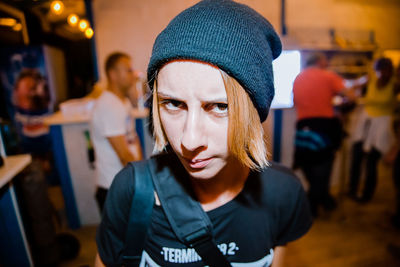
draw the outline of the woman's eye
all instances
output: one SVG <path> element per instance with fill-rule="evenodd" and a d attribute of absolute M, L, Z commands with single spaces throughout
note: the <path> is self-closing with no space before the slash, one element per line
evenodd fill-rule
<path fill-rule="evenodd" d="M 182 105 L 183 104 L 179 101 L 173 100 L 163 100 L 161 101 L 161 105 L 163 105 L 166 109 L 171 110 L 178 110 Z"/>
<path fill-rule="evenodd" d="M 210 106 L 210 110 L 213 112 L 217 113 L 218 114 L 226 114 L 228 110 L 228 104 L 224 103 L 215 103 Z"/>

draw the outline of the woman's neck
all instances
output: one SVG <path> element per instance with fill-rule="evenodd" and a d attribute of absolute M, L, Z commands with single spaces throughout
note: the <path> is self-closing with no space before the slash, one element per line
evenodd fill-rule
<path fill-rule="evenodd" d="M 205 211 L 209 211 L 225 204 L 235 198 L 242 190 L 244 186 L 250 171 L 249 168 L 238 162 L 235 164 L 231 164 L 225 168 L 216 176 L 212 178 L 208 179 L 196 179 L 192 178 L 191 181 L 195 195 Z"/>

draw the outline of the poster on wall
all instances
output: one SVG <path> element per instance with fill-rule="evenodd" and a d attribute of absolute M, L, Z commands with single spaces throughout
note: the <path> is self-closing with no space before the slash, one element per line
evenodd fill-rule
<path fill-rule="evenodd" d="M 0 72 L 1 102 L 2 106 L 0 116 L 2 119 L 2 135 L 10 149 L 18 143 L 19 152 L 35 154 L 45 154 L 50 149 L 51 145 L 49 135 L 49 128 L 43 122 L 44 118 L 53 112 L 52 93 L 47 83 L 44 54 L 42 46 L 30 46 L 17 48 L 12 47 L 8 48 L 0 48 Z M 10 128 L 14 127 L 18 137 L 13 137 Z"/>

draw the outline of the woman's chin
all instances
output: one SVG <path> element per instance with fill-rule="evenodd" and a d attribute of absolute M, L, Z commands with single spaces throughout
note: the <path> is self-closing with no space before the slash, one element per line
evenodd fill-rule
<path fill-rule="evenodd" d="M 214 178 L 219 172 L 220 171 L 216 170 L 215 166 L 209 166 L 202 168 L 193 168 L 186 164 L 183 164 L 186 170 L 190 177 L 201 180 L 206 180 Z"/>

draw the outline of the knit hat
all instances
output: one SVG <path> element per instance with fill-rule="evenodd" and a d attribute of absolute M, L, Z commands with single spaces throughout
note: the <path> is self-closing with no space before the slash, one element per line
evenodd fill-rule
<path fill-rule="evenodd" d="M 155 74 L 167 62 L 178 59 L 187 59 L 203 61 L 215 65 L 237 80 L 248 93 L 262 121 L 266 120 L 274 92 L 272 61 L 280 55 L 282 47 L 279 37 L 269 22 L 256 11 L 245 5 L 229 0 L 204 0 L 185 10 L 175 17 L 169 24 L 158 36 L 154 44 L 151 58 L 148 67 L 148 79 L 150 88 L 153 89 Z"/>

